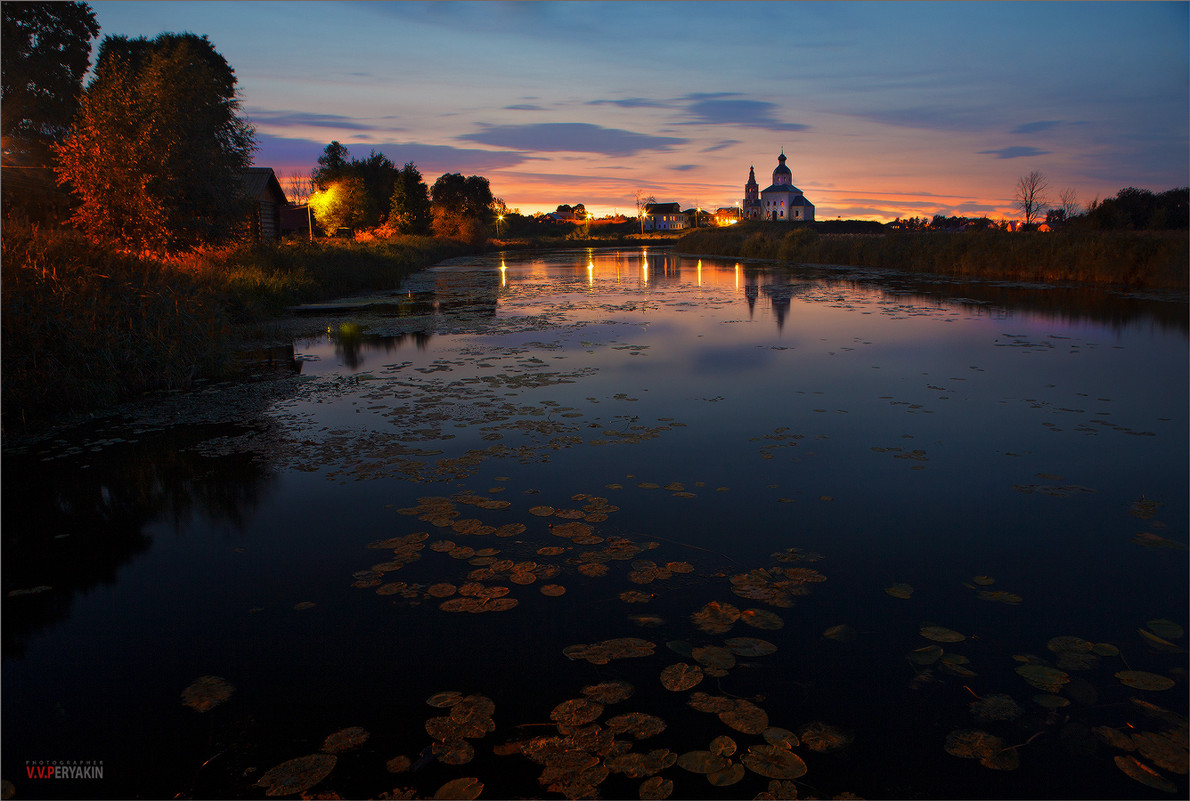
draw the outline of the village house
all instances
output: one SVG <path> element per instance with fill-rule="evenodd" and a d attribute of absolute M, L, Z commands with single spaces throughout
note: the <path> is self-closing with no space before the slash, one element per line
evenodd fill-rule
<path fill-rule="evenodd" d="M 253 167 L 242 170 L 241 179 L 245 194 L 252 202 L 248 233 L 251 240 L 259 242 L 273 242 L 280 238 L 282 229 L 281 218 L 282 209 L 287 205 L 287 200 L 279 182 L 272 168 L 264 167 Z"/>
<path fill-rule="evenodd" d="M 745 218 L 781 221 L 814 221 L 814 206 L 792 182 L 792 172 L 785 164 L 787 156 L 782 152 L 778 158 L 779 163 L 772 173 L 772 184 L 761 191 L 755 178 L 754 167 L 750 167 L 749 177 L 745 187 L 745 196 L 741 207 Z"/>
<path fill-rule="evenodd" d="M 644 231 L 672 230 L 686 229 L 689 225 L 688 215 L 682 211 L 679 203 L 652 203 L 645 206 L 644 215 Z"/>

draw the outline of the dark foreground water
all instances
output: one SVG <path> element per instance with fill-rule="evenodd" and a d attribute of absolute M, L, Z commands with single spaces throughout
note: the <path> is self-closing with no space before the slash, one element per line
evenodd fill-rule
<path fill-rule="evenodd" d="M 3 463 L 3 780 L 16 797 L 432 797 L 598 797 L 1135 798 L 1187 796 L 1187 337 L 1185 305 L 997 286 L 916 288 L 861 273 L 769 271 L 761 266 L 625 250 L 482 259 L 433 268 L 372 308 L 323 309 L 295 345 L 300 373 L 173 397 L 135 415 L 6 451 Z"/>

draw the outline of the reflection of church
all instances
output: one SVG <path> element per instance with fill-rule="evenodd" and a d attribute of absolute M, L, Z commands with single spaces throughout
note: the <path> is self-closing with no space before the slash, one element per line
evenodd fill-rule
<path fill-rule="evenodd" d="M 778 159 L 779 164 L 772 173 L 772 185 L 760 191 L 755 178 L 754 167 L 750 167 L 749 177 L 745 187 L 745 195 L 742 205 L 742 216 L 747 219 L 759 219 L 783 221 L 814 221 L 814 205 L 807 200 L 801 190 L 792 184 L 791 170 L 785 166 L 786 157 L 782 151 Z"/>

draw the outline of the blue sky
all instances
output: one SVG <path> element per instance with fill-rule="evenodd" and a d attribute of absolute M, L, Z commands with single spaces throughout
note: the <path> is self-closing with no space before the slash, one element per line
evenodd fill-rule
<path fill-rule="evenodd" d="M 532 212 L 580 202 L 598 213 L 633 210 L 636 190 L 687 206 L 718 207 L 740 201 L 751 164 L 763 189 L 783 148 L 797 185 L 816 206 L 818 217 L 879 219 L 940 213 L 1013 218 L 1016 179 L 1035 169 L 1046 173 L 1054 201 L 1061 189 L 1073 189 L 1083 204 L 1130 185 L 1160 191 L 1190 182 L 1190 3 L 1182 2 L 481 2 L 277 2 L 93 2 L 102 35 L 154 36 L 164 31 L 205 33 L 237 72 L 244 112 L 258 130 L 257 165 L 274 167 L 280 177 L 309 171 L 328 142 L 338 139 L 359 159 L 377 149 L 398 165 L 414 161 L 429 183 L 445 172 L 484 175 L 509 206 Z"/>

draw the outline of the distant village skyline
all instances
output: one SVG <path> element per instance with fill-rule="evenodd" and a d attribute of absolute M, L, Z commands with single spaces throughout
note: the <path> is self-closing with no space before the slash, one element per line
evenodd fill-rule
<path fill-rule="evenodd" d="M 292 174 L 309 173 L 328 142 L 340 141 L 357 159 L 377 150 L 399 166 L 413 161 L 429 182 L 446 172 L 486 176 L 495 195 L 527 215 L 581 202 L 592 215 L 635 214 L 636 193 L 705 210 L 742 203 L 750 165 L 766 176 L 778 152 L 787 155 L 793 183 L 813 202 L 817 219 L 957 216 L 1013 218 L 1016 180 L 1034 169 L 1046 173 L 1053 196 L 1072 188 L 1082 206 L 1129 186 L 1160 191 L 1190 184 L 1190 99 L 1188 95 L 1190 4 L 1183 2 L 760 2 L 705 3 L 493 2 L 153 2 L 102 0 L 93 3 L 103 37 L 185 31 L 206 35 L 237 73 L 243 112 L 255 127 L 260 147 L 254 164 L 273 168 L 283 185 Z"/>

